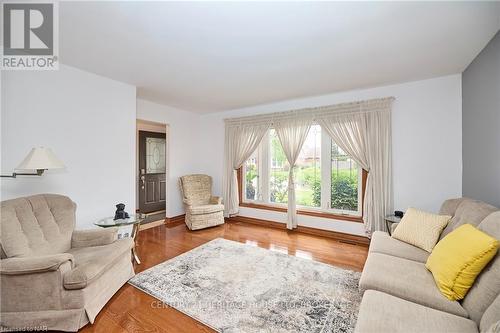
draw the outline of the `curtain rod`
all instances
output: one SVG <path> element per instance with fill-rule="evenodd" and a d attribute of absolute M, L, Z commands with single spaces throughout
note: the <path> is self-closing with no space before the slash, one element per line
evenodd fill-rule
<path fill-rule="evenodd" d="M 236 123 L 248 121 L 260 121 L 271 120 L 275 118 L 281 118 L 289 116 L 293 116 L 298 113 L 306 117 L 305 113 L 312 112 L 313 117 L 320 114 L 332 112 L 333 113 L 345 111 L 358 112 L 362 112 L 360 109 L 356 110 L 356 108 L 383 106 L 395 100 L 395 98 L 391 96 L 391 97 L 380 98 L 358 101 L 341 103 L 337 104 L 314 107 L 309 107 L 284 111 L 247 116 L 231 118 L 226 118 L 223 120 L 227 123 Z"/>

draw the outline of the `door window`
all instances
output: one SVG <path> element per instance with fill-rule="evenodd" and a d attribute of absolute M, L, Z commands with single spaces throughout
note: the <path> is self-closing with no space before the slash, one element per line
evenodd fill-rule
<path fill-rule="evenodd" d="M 162 138 L 146 137 L 146 173 L 149 174 L 161 173 L 165 173 L 165 159 L 166 143 L 166 139 Z"/>

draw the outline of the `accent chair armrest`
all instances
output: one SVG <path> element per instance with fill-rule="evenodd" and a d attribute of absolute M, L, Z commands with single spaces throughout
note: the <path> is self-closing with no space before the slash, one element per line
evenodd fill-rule
<path fill-rule="evenodd" d="M 104 228 L 84 230 L 75 230 L 72 235 L 71 246 L 73 248 L 91 247 L 96 246 L 107 245 L 113 243 L 117 238 L 118 227 L 110 227 L 108 228 Z"/>
<path fill-rule="evenodd" d="M 184 197 L 183 199 L 183 203 L 188 206 L 192 206 L 193 204 L 192 200 L 188 199 Z"/>
<path fill-rule="evenodd" d="M 0 273 L 3 275 L 17 275 L 38 273 L 58 270 L 61 265 L 69 261 L 73 268 L 74 259 L 73 255 L 66 253 L 60 253 L 58 254 L 54 254 L 41 256 L 10 258 L 0 260 Z"/>
<path fill-rule="evenodd" d="M 210 204 L 221 204 L 222 202 L 222 198 L 218 196 L 212 196 L 210 199 Z"/>

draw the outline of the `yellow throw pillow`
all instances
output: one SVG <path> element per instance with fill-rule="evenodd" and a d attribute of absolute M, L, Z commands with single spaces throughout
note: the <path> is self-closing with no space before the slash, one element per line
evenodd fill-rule
<path fill-rule="evenodd" d="M 408 208 L 401 221 L 393 232 L 392 237 L 420 248 L 430 253 L 436 244 L 442 231 L 446 226 L 451 218 L 451 216 L 445 215 L 440 215 L 429 213 L 413 208 Z"/>
<path fill-rule="evenodd" d="M 435 281 L 439 289 L 444 296 L 453 301 L 463 299 L 475 280 L 482 270 L 495 255 L 499 246 L 498 240 L 479 230 L 469 224 L 464 224 L 447 235 L 437 244 L 426 262 L 426 267 L 433 275 Z"/>

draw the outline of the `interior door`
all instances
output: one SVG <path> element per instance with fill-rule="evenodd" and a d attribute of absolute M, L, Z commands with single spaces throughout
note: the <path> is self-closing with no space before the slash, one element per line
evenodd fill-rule
<path fill-rule="evenodd" d="M 146 131 L 139 131 L 139 209 L 141 213 L 148 213 L 165 210 L 166 204 L 166 134 Z"/>

